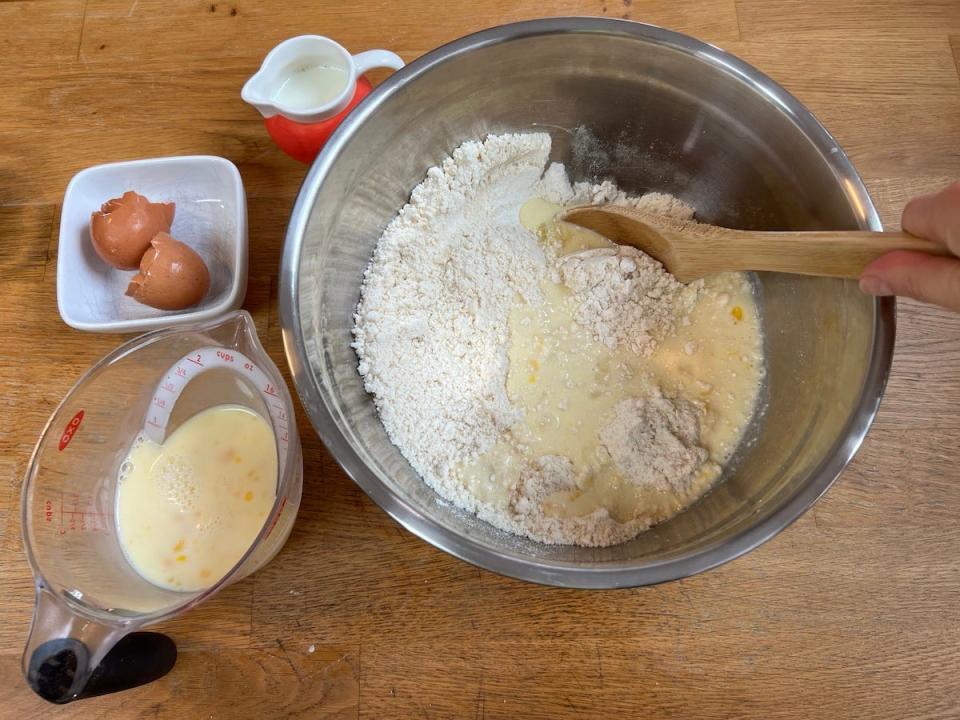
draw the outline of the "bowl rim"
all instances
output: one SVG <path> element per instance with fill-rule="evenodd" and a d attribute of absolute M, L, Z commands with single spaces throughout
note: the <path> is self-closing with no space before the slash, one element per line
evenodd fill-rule
<path fill-rule="evenodd" d="M 280 268 L 280 315 L 285 351 L 297 391 L 316 432 L 350 478 L 378 505 L 411 533 L 457 558 L 499 574 L 536 583 L 561 587 L 601 589 L 650 585 L 686 577 L 724 564 L 763 544 L 796 520 L 827 491 L 860 447 L 877 412 L 891 366 L 895 333 L 895 299 L 883 298 L 875 300 L 874 339 L 861 396 L 833 447 L 811 473 L 811 481 L 763 521 L 734 535 L 677 556 L 638 566 L 627 561 L 587 567 L 572 563 L 536 559 L 508 550 L 493 550 L 445 527 L 405 502 L 377 478 L 340 431 L 322 394 L 306 353 L 299 308 L 299 265 L 303 238 L 318 191 L 352 134 L 407 82 L 458 55 L 490 45 L 531 37 L 571 33 L 592 33 L 637 38 L 683 52 L 727 72 L 760 93 L 789 118 L 814 145 L 839 181 L 862 229 L 882 231 L 882 225 L 864 183 L 835 139 L 802 103 L 772 79 L 739 58 L 708 43 L 657 26 L 623 20 L 588 17 L 563 17 L 517 22 L 486 29 L 448 43 L 418 58 L 383 82 L 342 123 L 315 160 L 303 182 L 290 217 Z"/>

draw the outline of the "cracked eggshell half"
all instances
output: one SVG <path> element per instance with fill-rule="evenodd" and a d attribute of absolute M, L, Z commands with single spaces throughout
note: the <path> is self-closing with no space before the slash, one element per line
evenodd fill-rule
<path fill-rule="evenodd" d="M 126 294 L 141 303 L 161 310 L 181 310 L 197 304 L 204 298 L 210 287 L 210 275 L 207 267 L 200 255 L 187 245 L 173 238 L 165 232 L 161 232 L 151 239 L 139 265 L 139 271 L 129 283 Z"/>

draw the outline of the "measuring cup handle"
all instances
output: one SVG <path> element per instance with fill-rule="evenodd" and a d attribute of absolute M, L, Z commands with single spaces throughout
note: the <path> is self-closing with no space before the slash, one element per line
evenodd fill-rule
<path fill-rule="evenodd" d="M 174 666 L 177 654 L 176 647 L 171 639 L 158 633 L 148 632 L 125 633 L 125 628 L 95 622 L 75 614 L 46 587 L 38 586 L 34 617 L 24 654 L 22 668 L 28 684 L 43 699 L 58 704 L 135 687 L 162 677 Z"/>
<path fill-rule="evenodd" d="M 162 633 L 138 631 L 129 634 L 120 639 L 94 670 L 78 699 L 91 697 L 121 691 L 152 682 L 164 676 L 174 667 L 177 657 L 177 647 L 172 639 Z"/>
<path fill-rule="evenodd" d="M 379 49 L 363 52 L 353 56 L 353 62 L 358 76 L 363 74 L 372 69 L 377 68 L 386 68 L 398 70 L 404 67 L 405 63 L 398 55 L 390 51 Z"/>
<path fill-rule="evenodd" d="M 177 655 L 176 645 L 168 636 L 153 632 L 133 632 L 121 638 L 90 673 L 89 664 L 92 656 L 85 644 L 75 638 L 59 638 L 47 641 L 36 648 L 30 657 L 27 678 L 31 687 L 40 697 L 53 703 L 60 704 L 128 689 L 152 682 L 168 673 L 174 666 Z"/>

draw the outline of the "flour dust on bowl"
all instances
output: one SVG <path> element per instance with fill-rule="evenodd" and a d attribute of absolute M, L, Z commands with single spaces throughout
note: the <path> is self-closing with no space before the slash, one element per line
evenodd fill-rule
<path fill-rule="evenodd" d="M 52 414 L 30 461 L 23 490 L 22 515 L 25 548 L 35 579 L 37 601 L 22 668 L 29 685 L 44 699 L 60 703 L 144 684 L 170 671 L 177 655 L 174 643 L 161 634 L 135 631 L 188 610 L 223 588 L 260 568 L 280 550 L 292 529 L 302 490 L 302 458 L 297 434 L 287 419 L 293 417 L 292 402 L 279 372 L 260 345 L 250 315 L 241 310 L 207 323 L 152 332 L 119 347 L 83 375 Z"/>
<path fill-rule="evenodd" d="M 508 534 L 442 500 L 422 479 L 389 438 L 361 376 L 351 333 L 364 275 L 379 238 L 426 173 L 465 141 L 506 133 L 549 133 L 550 161 L 563 163 L 571 180 L 594 184 L 609 178 L 627 195 L 664 192 L 695 208 L 699 220 L 722 226 L 750 229 L 879 229 L 879 221 L 861 181 L 830 135 L 795 99 L 754 69 L 722 51 L 676 33 L 635 23 L 581 17 L 519 23 L 477 33 L 428 54 L 389 79 L 346 121 L 313 166 L 294 209 L 283 258 L 281 304 L 287 352 L 300 394 L 317 432 L 353 479 L 384 509 L 415 534 L 458 557 L 494 571 L 535 582 L 578 587 L 617 587 L 649 584 L 686 576 L 732 559 L 774 535 L 802 513 L 829 487 L 859 446 L 876 411 L 889 368 L 894 333 L 893 301 L 865 298 L 852 282 L 768 274 L 754 278 L 764 329 L 764 418 L 749 428 L 714 489 L 679 514 L 628 541 L 606 547 L 550 545 Z"/>

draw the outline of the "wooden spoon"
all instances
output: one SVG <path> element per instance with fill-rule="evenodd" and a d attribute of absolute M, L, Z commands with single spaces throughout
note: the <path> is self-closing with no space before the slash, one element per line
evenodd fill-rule
<path fill-rule="evenodd" d="M 571 208 L 561 215 L 560 219 L 594 231 L 617 243 L 636 247 L 658 260 L 679 280 L 687 282 L 718 272 L 756 270 L 844 278 L 858 278 L 867 264 L 878 257 L 894 250 L 911 250 L 937 255 L 950 255 L 949 251 L 933 242 L 902 232 L 836 231 L 771 232 L 734 230 L 688 221 L 680 221 L 648 214 L 630 207 L 603 205 Z"/>

